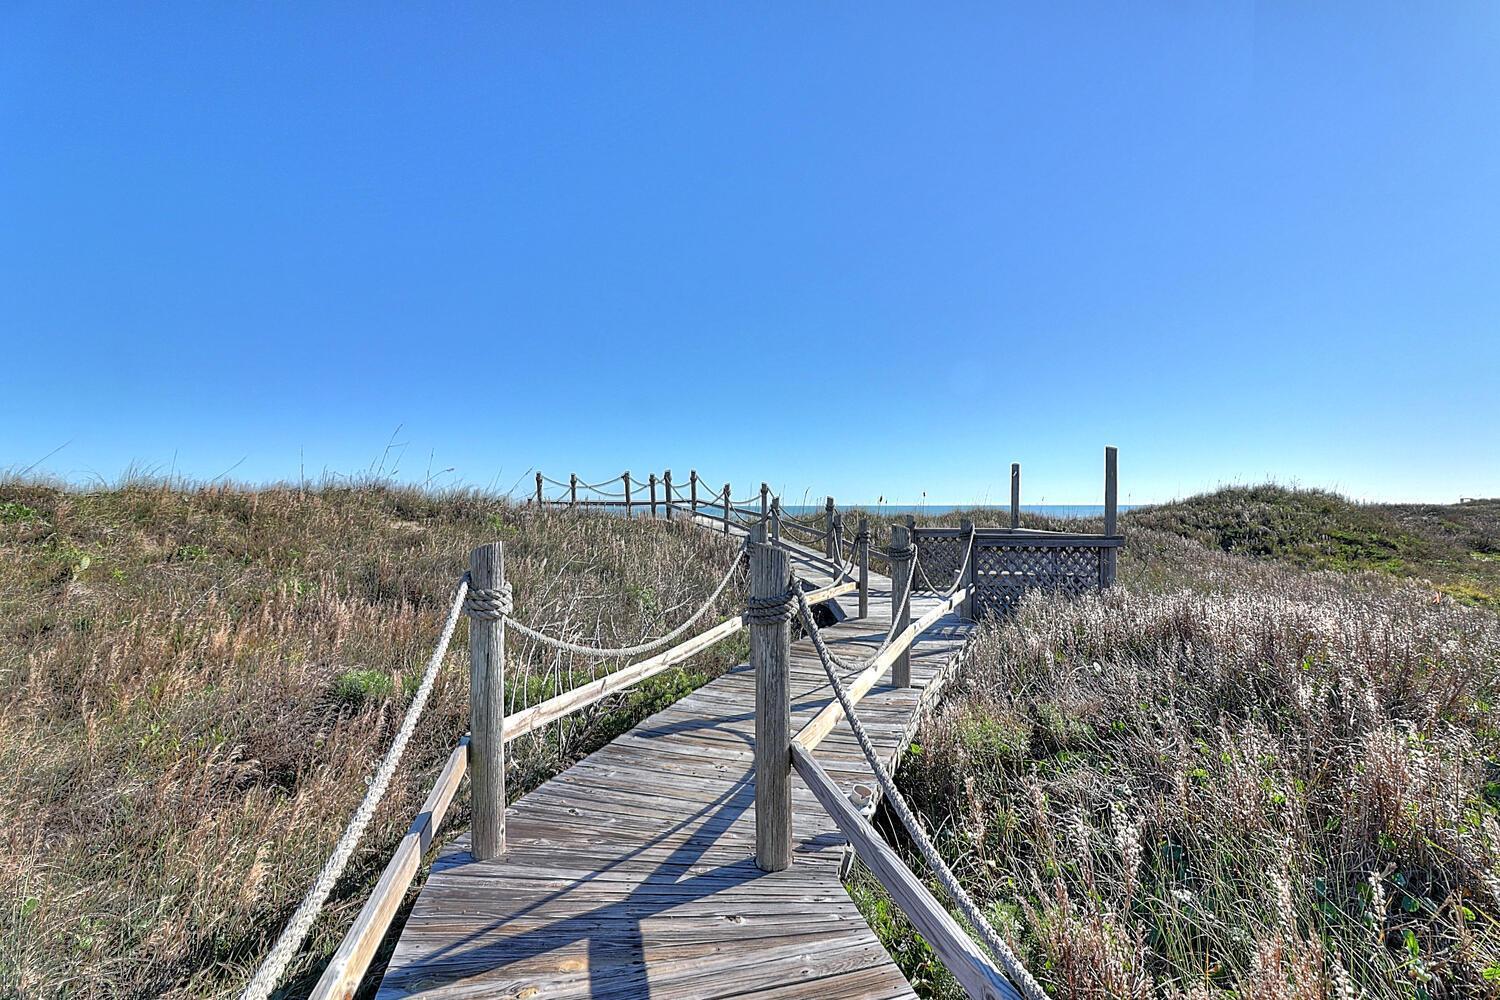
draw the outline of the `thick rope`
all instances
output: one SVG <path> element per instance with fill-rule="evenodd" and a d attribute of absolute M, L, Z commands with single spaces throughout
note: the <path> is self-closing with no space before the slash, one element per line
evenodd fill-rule
<path fill-rule="evenodd" d="M 290 920 L 242 994 L 242 1000 L 266 1000 L 296 955 L 384 796 L 429 697 L 466 601 L 468 582 L 466 576 L 459 584 L 440 637 L 397 734 L 371 781 L 362 801 L 337 844 Z"/>
<path fill-rule="evenodd" d="M 782 595 L 761 598 L 753 596 L 748 598 L 745 619 L 747 624 L 774 625 L 788 622 L 797 615 L 799 592 L 795 585 Z"/>
<path fill-rule="evenodd" d="M 478 588 L 473 586 L 471 577 L 466 573 L 464 579 L 468 586 L 467 595 L 464 602 L 464 614 L 473 619 L 487 621 L 498 621 L 505 618 L 511 613 L 513 606 L 512 588 L 507 582 L 500 589 Z"/>
<path fill-rule="evenodd" d="M 597 648 L 552 637 L 515 620 L 506 613 L 505 619 L 508 625 L 527 637 L 554 649 L 579 655 L 603 658 L 628 658 L 657 650 L 666 646 L 683 633 L 711 609 L 733 578 L 745 555 L 745 547 L 741 548 L 709 599 L 688 618 L 670 632 L 656 639 L 637 645 L 618 648 Z"/>
<path fill-rule="evenodd" d="M 923 579 L 929 590 L 939 594 L 941 599 L 946 599 L 956 592 L 963 579 L 974 549 L 976 532 L 971 528 L 964 558 L 959 567 L 953 582 L 949 587 L 941 591 L 933 584 L 926 574 L 925 569 L 921 569 L 920 552 L 918 552 L 915 561 Z"/>
<path fill-rule="evenodd" d="M 796 595 L 803 624 L 813 642 L 823 667 L 852 730 L 892 810 L 898 817 L 943 888 L 955 902 L 961 914 L 1012 981 L 1029 1000 L 1047 1000 L 1046 994 L 994 929 L 935 848 L 899 791 L 860 721 L 848 692 L 834 668 L 834 660 L 823 639 L 804 596 L 798 588 Z"/>

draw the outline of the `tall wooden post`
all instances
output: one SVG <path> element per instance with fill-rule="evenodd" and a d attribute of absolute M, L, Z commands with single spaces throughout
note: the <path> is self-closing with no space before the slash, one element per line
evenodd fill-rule
<path fill-rule="evenodd" d="M 570 506 L 576 507 L 577 503 L 577 474 L 570 474 Z"/>
<path fill-rule="evenodd" d="M 860 515 L 858 523 L 858 531 L 856 537 L 856 545 L 858 549 L 859 567 L 858 617 L 862 619 L 868 617 L 869 577 L 869 547 L 870 539 L 868 519 L 867 515 Z"/>
<path fill-rule="evenodd" d="M 1013 463 L 1011 469 L 1010 528 L 1015 529 L 1019 527 L 1020 511 L 1021 468 L 1019 463 Z"/>
<path fill-rule="evenodd" d="M 536 502 L 539 507 L 543 505 L 543 475 L 537 471 L 535 479 L 535 496 Z"/>
<path fill-rule="evenodd" d="M 730 483 L 726 482 L 723 487 L 723 522 L 722 527 L 723 533 L 728 534 L 730 529 L 731 501 L 731 487 Z"/>
<path fill-rule="evenodd" d="M 907 587 L 911 561 L 915 555 L 911 543 L 911 532 L 909 528 L 899 525 L 892 525 L 890 562 L 892 585 L 892 615 L 895 635 L 900 636 L 911 623 L 910 603 L 907 597 Z M 909 687 L 911 683 L 909 647 L 901 652 L 892 666 L 892 683 L 897 687 Z"/>
<path fill-rule="evenodd" d="M 649 490 L 650 508 L 651 518 L 657 518 L 657 477 L 654 472 L 649 475 Z"/>
<path fill-rule="evenodd" d="M 834 498 L 828 496 L 825 503 L 825 520 L 824 545 L 826 558 L 833 559 L 835 552 L 833 530 L 833 521 L 835 504 Z"/>
<path fill-rule="evenodd" d="M 672 483 L 671 470 L 667 468 L 664 472 L 665 516 L 666 520 L 672 520 L 674 497 Z"/>
<path fill-rule="evenodd" d="M 763 527 L 768 526 L 769 510 L 769 488 L 767 483 L 762 482 L 760 486 L 760 509 L 761 511 L 760 522 Z"/>
<path fill-rule="evenodd" d="M 961 520 L 961 529 L 965 532 L 964 542 L 967 558 L 958 585 L 968 592 L 958 608 L 962 617 L 974 619 L 974 594 L 975 568 L 978 552 L 977 540 L 974 536 L 975 528 L 974 523 L 971 519 L 965 518 Z"/>
<path fill-rule="evenodd" d="M 791 864 L 792 826 L 790 764 L 791 721 L 789 681 L 790 649 L 790 624 L 786 621 L 757 621 L 752 618 L 750 627 L 751 664 L 756 684 L 754 763 L 756 818 L 755 863 L 766 872 L 786 870 Z M 790 562 L 786 550 L 764 543 L 764 534 L 756 530 L 757 541 L 750 546 L 750 597 L 764 601 L 774 601 L 787 595 L 791 586 Z"/>
<path fill-rule="evenodd" d="M 841 567 L 844 554 L 842 549 L 843 541 L 843 525 L 841 512 L 835 512 L 832 521 L 833 538 L 835 557 Z"/>
<path fill-rule="evenodd" d="M 690 509 L 694 519 L 696 518 L 696 510 L 698 503 L 698 475 L 695 470 L 690 470 Z"/>
<path fill-rule="evenodd" d="M 781 514 L 780 501 L 779 497 L 773 497 L 771 501 L 771 536 L 773 543 L 779 545 L 781 540 Z"/>
<path fill-rule="evenodd" d="M 504 673 L 505 621 L 470 617 L 470 732 L 469 763 L 472 807 L 471 852 L 476 860 L 490 860 L 505 851 L 504 813 L 505 809 Z M 471 552 L 469 570 L 471 592 L 503 589 L 505 580 L 503 546 L 498 542 L 477 547 Z"/>
<path fill-rule="evenodd" d="M 1113 446 L 1106 446 L 1105 454 L 1104 535 L 1115 536 L 1117 532 L 1118 469 L 1117 464 L 1117 448 Z M 1117 548 L 1111 547 L 1106 549 L 1103 586 L 1112 586 L 1115 582 L 1117 567 Z"/>
<path fill-rule="evenodd" d="M 628 520 L 633 516 L 632 507 L 632 492 L 631 475 L 627 470 L 622 475 L 625 498 L 625 511 Z"/>

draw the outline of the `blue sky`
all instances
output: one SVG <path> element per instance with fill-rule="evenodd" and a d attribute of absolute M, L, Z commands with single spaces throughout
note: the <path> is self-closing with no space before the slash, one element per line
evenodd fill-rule
<path fill-rule="evenodd" d="M 0 13 L 0 466 L 37 468 L 79 480 L 116 477 L 128 464 L 254 481 L 366 470 L 399 429 L 401 477 L 509 487 L 533 469 L 595 477 L 660 469 L 858 500 L 1000 500 L 1013 459 L 1025 465 L 1028 502 L 1093 502 L 1100 492 L 1102 445 L 1120 446 L 1122 499 L 1140 503 L 1267 477 L 1374 498 L 1443 500 L 1500 493 L 1500 13 L 1495 4 L 683 5 L 21 4 Z"/>

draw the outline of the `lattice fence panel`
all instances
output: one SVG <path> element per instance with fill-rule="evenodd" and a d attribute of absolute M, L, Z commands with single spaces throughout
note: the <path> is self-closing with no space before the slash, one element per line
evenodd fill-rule
<path fill-rule="evenodd" d="M 914 580 L 914 592 L 943 592 L 954 584 L 956 575 L 961 567 L 967 548 L 967 537 L 919 536 L 917 542 L 917 553 L 918 565 Z"/>
<path fill-rule="evenodd" d="M 989 545 L 979 542 L 975 554 L 976 611 L 980 614 L 1004 614 L 1013 610 L 1027 591 L 1038 589 L 1075 595 L 1098 591 L 1101 586 L 1104 549 L 1092 546 L 1030 546 L 1009 544 Z"/>

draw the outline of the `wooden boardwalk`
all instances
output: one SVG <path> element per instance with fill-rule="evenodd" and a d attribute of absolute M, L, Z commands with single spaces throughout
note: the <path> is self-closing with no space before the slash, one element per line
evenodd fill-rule
<path fill-rule="evenodd" d="M 490 862 L 473 862 L 465 835 L 442 850 L 404 928 L 379 989 L 378 997 L 487 998 L 815 998 L 821 1000 L 911 998 L 911 988 L 859 913 L 839 878 L 846 840 L 794 774 L 794 863 L 787 871 L 767 875 L 754 865 L 754 682 L 749 666 L 741 665 L 649 719 L 519 800 L 506 811 L 507 854 Z M 911 649 L 913 688 L 876 687 L 858 705 L 867 730 L 891 760 L 904 748 L 924 695 L 962 644 L 970 624 L 952 615 L 939 620 Z M 879 645 L 889 626 L 889 579 L 871 573 L 870 616 L 823 629 L 832 649 L 850 660 L 863 659 Z M 810 639 L 792 645 L 793 735 L 833 698 Z M 843 721 L 816 749 L 816 758 L 844 788 L 875 784 L 847 724 Z M 794 556 L 797 575 L 817 584 L 832 582 L 830 572 L 809 558 Z M 933 598 L 913 598 L 913 619 L 937 605 Z M 840 600 L 852 615 L 854 594 Z"/>

